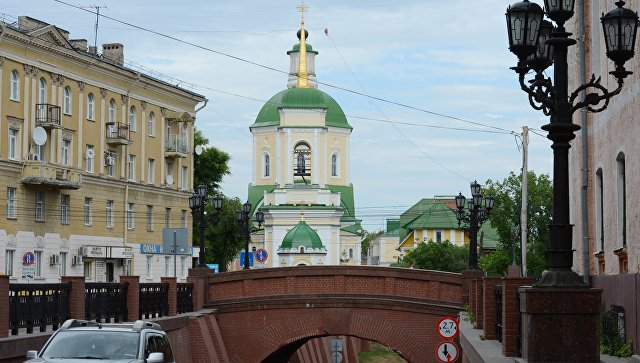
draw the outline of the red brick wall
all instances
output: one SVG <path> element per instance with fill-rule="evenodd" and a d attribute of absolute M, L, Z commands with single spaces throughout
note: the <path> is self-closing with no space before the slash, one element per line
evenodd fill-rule
<path fill-rule="evenodd" d="M 521 333 L 519 329 L 520 313 L 520 306 L 518 303 L 518 290 L 520 286 L 530 285 L 535 281 L 530 278 L 504 278 L 502 282 L 503 286 L 503 311 L 502 309 L 503 339 L 502 344 L 504 357 L 510 357 L 517 356 L 517 338 Z"/>
<path fill-rule="evenodd" d="M 502 279 L 498 278 L 485 278 L 483 281 L 483 316 L 484 320 L 483 325 L 483 330 L 485 338 L 486 339 L 492 340 L 497 338 L 495 332 L 495 326 L 497 318 L 496 313 L 495 285 L 502 284 Z"/>
<path fill-rule="evenodd" d="M 0 338 L 7 337 L 9 328 L 9 277 L 6 275 L 0 275 L 0 334 Z"/>

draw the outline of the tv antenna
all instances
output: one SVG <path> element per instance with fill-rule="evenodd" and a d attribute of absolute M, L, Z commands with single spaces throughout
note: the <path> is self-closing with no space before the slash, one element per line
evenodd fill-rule
<path fill-rule="evenodd" d="M 106 5 L 101 5 L 103 6 L 97 5 L 92 5 L 85 7 L 81 7 L 82 9 L 86 9 L 90 8 L 91 9 L 95 9 L 96 19 L 94 29 L 94 46 L 97 50 L 97 40 L 99 24 L 100 9 L 103 8 L 107 9 Z"/>

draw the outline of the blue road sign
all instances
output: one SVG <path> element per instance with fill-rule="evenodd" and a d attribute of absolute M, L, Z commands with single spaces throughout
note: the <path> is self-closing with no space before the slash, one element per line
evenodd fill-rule
<path fill-rule="evenodd" d="M 35 261 L 35 257 L 34 253 L 29 251 L 24 254 L 22 260 L 23 260 L 23 264 L 24 266 L 28 266 L 32 265 Z"/>
<path fill-rule="evenodd" d="M 254 265 L 253 260 L 254 262 L 254 258 L 253 253 L 251 250 L 249 253 L 249 265 L 250 267 Z M 240 266 L 244 266 L 244 264 L 245 258 L 244 260 L 245 255 L 244 251 L 241 251 L 240 254 Z"/>

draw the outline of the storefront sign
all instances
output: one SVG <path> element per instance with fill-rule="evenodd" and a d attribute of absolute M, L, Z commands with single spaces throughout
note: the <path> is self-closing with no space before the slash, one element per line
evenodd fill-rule
<path fill-rule="evenodd" d="M 84 246 L 83 251 L 83 255 L 87 257 L 96 258 L 107 258 L 107 247 L 97 246 Z"/>
<path fill-rule="evenodd" d="M 110 248 L 111 252 L 110 257 L 113 258 L 128 259 L 133 258 L 133 248 L 129 247 L 112 247 Z"/>
<path fill-rule="evenodd" d="M 160 245 L 152 244 L 140 244 L 140 252 L 144 254 L 160 254 L 161 252 L 161 247 Z"/>

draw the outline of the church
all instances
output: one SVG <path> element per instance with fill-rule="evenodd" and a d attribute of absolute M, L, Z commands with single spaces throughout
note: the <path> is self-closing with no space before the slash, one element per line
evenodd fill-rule
<path fill-rule="evenodd" d="M 304 12 L 300 29 L 297 34 L 299 41 L 287 53 L 290 57 L 290 71 L 286 89 L 277 93 L 264 104 L 250 128 L 253 138 L 253 165 L 252 180 L 248 188 L 248 200 L 252 206 L 251 214 L 254 219 L 258 208 L 264 213 L 264 230 L 252 235 L 253 250 L 264 249 L 260 261 L 254 260 L 254 268 L 323 265 L 360 264 L 361 256 L 360 243 L 363 233 L 360 220 L 356 218 L 353 186 L 350 182 L 350 137 L 352 129 L 340 105 L 328 94 L 318 89 L 315 67 L 315 58 L 318 53 L 307 41 L 309 34 L 304 28 Z"/>

